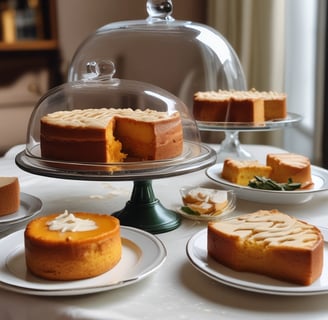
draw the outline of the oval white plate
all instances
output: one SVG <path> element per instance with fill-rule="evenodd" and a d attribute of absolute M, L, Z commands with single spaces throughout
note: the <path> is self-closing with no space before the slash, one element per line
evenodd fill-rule
<path fill-rule="evenodd" d="M 317 192 L 320 192 L 328 190 L 328 171 L 322 168 L 315 166 L 311 166 L 312 176 L 314 187 L 308 190 L 280 191 L 276 191 L 256 189 L 246 186 L 241 186 L 230 182 L 222 178 L 221 175 L 223 167 L 223 162 L 212 166 L 206 170 L 206 175 L 212 180 L 221 185 L 224 189 L 233 190 L 236 194 L 238 198 L 255 202 L 277 204 L 299 204 L 304 203 L 312 199 L 313 195 Z"/>
<path fill-rule="evenodd" d="M 324 260 L 323 271 L 321 277 L 312 284 L 308 286 L 302 286 L 273 279 L 268 277 L 247 272 L 238 272 L 226 267 L 207 256 L 207 228 L 200 231 L 190 238 L 187 244 L 186 249 L 187 256 L 194 267 L 204 274 L 218 282 L 222 283 L 226 285 L 248 291 L 270 294 L 278 295 L 299 296 L 324 294 L 328 293 L 328 249 L 325 243 Z"/>
<path fill-rule="evenodd" d="M 99 276 L 88 279 L 73 281 L 49 281 L 32 275 L 26 268 L 24 250 L 24 230 L 18 231 L 0 240 L 1 251 L 0 262 L 0 287 L 7 290 L 22 293 L 33 295 L 52 296 L 60 296 L 79 295 L 111 290 L 132 284 L 146 277 L 159 268 L 165 260 L 167 255 L 166 250 L 163 244 L 156 236 L 141 230 L 129 227 L 121 226 L 122 248 L 122 257 L 119 263 L 111 270 Z"/>

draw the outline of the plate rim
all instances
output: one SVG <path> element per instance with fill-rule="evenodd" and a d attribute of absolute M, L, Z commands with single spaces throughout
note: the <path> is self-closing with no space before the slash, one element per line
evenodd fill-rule
<path fill-rule="evenodd" d="M 186 247 L 186 254 L 191 264 L 199 271 L 210 278 L 219 283 L 246 291 L 260 293 L 283 296 L 306 296 L 328 294 L 328 285 L 324 288 L 319 290 L 310 288 L 314 285 L 304 286 L 296 285 L 291 283 L 289 288 L 288 286 L 289 282 L 283 282 L 287 286 L 271 285 L 255 284 L 246 280 L 238 283 L 238 279 L 231 276 L 227 276 L 217 271 L 210 268 L 211 267 L 204 268 L 203 263 L 200 259 L 197 258 L 193 251 L 195 249 L 194 245 L 195 241 L 202 237 L 206 239 L 207 227 L 195 233 L 187 242 Z M 212 259 L 210 263 L 214 263 L 228 269 L 232 273 L 237 273 L 241 275 L 245 274 L 245 278 L 247 278 L 247 274 L 251 274 L 256 277 L 266 278 L 271 281 L 280 281 L 263 275 L 258 275 L 254 273 L 236 271 L 224 266 Z M 328 250 L 325 245 L 325 254 L 327 254 Z M 319 277 L 316 281 L 320 281 Z"/>
<path fill-rule="evenodd" d="M 197 168 L 199 170 L 207 167 L 215 162 L 216 158 L 216 153 L 211 147 L 204 143 L 186 140 L 183 141 L 184 149 L 189 149 L 181 155 L 175 158 L 152 161 L 117 162 L 107 163 L 74 162 L 51 160 L 45 159 L 35 156 L 26 148 L 15 156 L 15 164 L 21 169 L 27 172 L 43 176 L 65 179 L 81 180 L 81 179 L 93 181 L 108 181 L 141 180 L 145 178 L 162 178 L 175 176 L 192 172 Z M 48 162 L 55 163 L 53 166 L 47 165 Z M 66 166 L 65 170 L 60 167 Z M 120 170 L 116 169 L 120 166 Z"/>
<path fill-rule="evenodd" d="M 145 278 L 160 268 L 167 258 L 167 250 L 163 242 L 159 238 L 152 234 L 143 230 L 127 226 L 121 226 L 121 237 L 126 239 L 134 243 L 141 249 L 144 254 L 147 254 L 147 249 L 145 252 L 143 249 L 133 238 L 133 234 L 137 234 L 142 237 L 146 241 L 152 242 L 157 251 L 156 254 L 156 258 L 149 262 L 147 266 L 137 274 L 133 275 L 130 274 L 126 279 L 120 279 L 118 282 L 110 284 L 91 286 L 87 287 L 59 289 L 38 289 L 21 286 L 4 281 L 2 276 L 0 282 L 0 288 L 6 290 L 30 295 L 47 296 L 77 296 L 113 290 L 133 284 Z M 8 241 L 9 238 L 22 237 L 25 229 L 21 229 L 1 239 L 0 240 L 0 245 L 3 240 Z M 24 244 L 20 243 L 16 243 L 5 255 L 2 259 L 2 263 L 6 264 L 7 257 Z M 4 265 L 6 272 L 0 269 L 0 275 L 11 273 Z M 75 280 L 74 283 L 82 280 Z M 25 250 L 21 248 L 18 250 Z"/>
<path fill-rule="evenodd" d="M 328 172 L 326 169 L 319 167 L 315 165 L 311 165 L 312 176 L 316 176 L 321 178 L 324 182 L 324 188 L 317 189 L 301 190 L 286 191 L 278 190 L 267 190 L 251 188 L 247 186 L 241 186 L 225 180 L 221 178 L 216 178 L 210 174 L 210 171 L 216 169 L 217 166 L 220 174 L 223 167 L 223 163 L 218 163 L 213 165 L 206 169 L 206 174 L 210 179 L 219 184 L 240 190 L 255 191 L 253 192 L 272 194 L 272 193 L 277 194 L 289 194 L 287 195 L 294 194 L 300 195 L 305 194 L 311 194 L 319 192 L 328 191 Z M 325 176 L 321 174 L 325 172 Z"/>
<path fill-rule="evenodd" d="M 291 191 L 275 190 L 267 190 L 251 188 L 250 187 L 238 185 L 234 183 L 225 180 L 221 178 L 217 179 L 209 174 L 208 173 L 212 169 L 213 171 L 214 167 L 219 167 L 220 172 L 221 172 L 223 167 L 223 163 L 217 163 L 213 165 L 206 169 L 206 173 L 210 179 L 220 184 L 238 189 L 244 190 L 248 190 L 265 193 L 286 194 L 286 193 L 291 194 Z M 324 182 L 325 188 L 316 189 L 300 190 L 293 190 L 292 193 L 295 194 L 309 194 L 318 192 L 327 191 L 328 189 L 328 170 L 322 168 L 315 165 L 311 165 L 312 175 L 312 176 L 316 176 L 321 178 Z M 321 175 L 319 175 L 325 172 L 325 176 Z"/>
<path fill-rule="evenodd" d="M 287 112 L 286 118 L 276 119 L 270 120 L 258 123 L 248 122 L 221 122 L 203 121 L 195 120 L 198 126 L 201 130 L 208 131 L 206 130 L 215 131 L 269 131 L 288 126 L 292 125 L 302 120 L 302 115 L 292 112 Z"/>
<path fill-rule="evenodd" d="M 33 209 L 33 213 L 29 214 L 31 215 L 26 215 L 23 217 L 15 219 L 4 220 L 0 220 L 0 227 L 7 226 L 20 223 L 25 221 L 33 217 L 39 213 L 40 213 L 43 207 L 43 202 L 37 197 L 24 192 L 20 192 L 20 208 L 22 208 L 24 202 L 25 203 L 30 204 L 29 202 L 32 200 L 36 202 L 37 204 L 34 209 L 31 205 L 29 209 Z M 12 214 L 8 215 L 9 216 Z"/>
<path fill-rule="evenodd" d="M 191 220 L 203 222 L 214 221 L 220 220 L 226 218 L 229 214 L 233 213 L 236 208 L 236 203 L 231 202 L 225 207 L 223 212 L 219 214 L 214 216 L 208 215 L 193 215 L 185 213 L 181 208 L 181 206 L 176 207 L 175 211 L 180 215 L 185 218 Z"/>

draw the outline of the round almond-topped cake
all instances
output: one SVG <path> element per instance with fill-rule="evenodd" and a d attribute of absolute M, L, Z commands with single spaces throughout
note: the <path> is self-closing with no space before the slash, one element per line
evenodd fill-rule
<path fill-rule="evenodd" d="M 69 111 L 60 111 L 49 114 L 41 118 L 40 144 L 42 157 L 54 160 L 90 162 L 121 162 L 127 159 L 136 161 L 147 160 L 159 160 L 177 157 L 182 153 L 183 145 L 183 133 L 181 117 L 179 112 L 169 113 L 152 110 L 128 109 L 102 108 L 100 109 L 77 109 Z"/>
<path fill-rule="evenodd" d="M 63 213 L 58 213 L 40 217 L 29 222 L 25 230 L 24 236 L 25 244 L 25 256 L 27 268 L 34 274 L 43 278 L 54 280 L 75 280 L 93 277 L 101 274 L 111 269 L 120 261 L 121 257 L 122 247 L 120 233 L 120 224 L 118 219 L 112 216 L 101 214 L 81 212 L 69 213 L 67 210 Z"/>

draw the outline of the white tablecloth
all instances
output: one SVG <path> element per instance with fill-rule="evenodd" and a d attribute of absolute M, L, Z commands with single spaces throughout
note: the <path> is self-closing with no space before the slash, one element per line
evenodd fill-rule
<path fill-rule="evenodd" d="M 328 311 L 328 295 L 321 295 L 292 297 L 254 293 L 230 287 L 216 282 L 195 269 L 188 260 L 186 253 L 186 242 L 198 231 L 206 228 L 206 224 L 183 219 L 181 226 L 172 231 L 157 235 L 165 245 L 167 252 L 167 259 L 161 267 L 146 279 L 129 286 L 101 293 L 79 296 L 58 297 L 36 296 L 0 290 L 0 319 L 45 319 L 49 320 L 58 319 L 98 319 L 175 319 L 295 319 L 327 319 Z M 15 166 L 14 157 L 18 149 L 15 148 L 0 160 L 0 175 L 15 175 L 19 177 L 22 191 L 40 198 L 43 203 L 42 214 L 57 212 L 64 209 L 111 213 L 122 208 L 129 199 L 133 184 L 132 182 L 97 182 L 55 179 L 29 174 Z M 217 186 L 207 178 L 204 170 L 176 177 L 153 180 L 153 188 L 156 195 L 165 207 L 175 209 L 180 203 L 179 188 L 185 185 Z M 279 209 L 284 212 L 295 215 L 313 215 L 316 219 L 328 220 L 327 209 L 328 202 L 327 193 L 323 192 L 315 196 L 311 201 L 301 205 L 278 205 L 262 204 L 239 200 L 235 214 L 255 211 L 259 209 Z M 265 153 L 278 149 L 259 146 L 248 146 L 249 150 L 263 160 Z"/>

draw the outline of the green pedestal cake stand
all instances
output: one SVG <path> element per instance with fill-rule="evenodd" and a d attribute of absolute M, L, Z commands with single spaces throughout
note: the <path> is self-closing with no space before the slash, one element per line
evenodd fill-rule
<path fill-rule="evenodd" d="M 123 209 L 113 214 L 115 216 L 119 219 L 122 225 L 132 226 L 149 232 L 155 234 L 170 231 L 176 228 L 180 225 L 180 216 L 175 213 L 175 212 L 165 208 L 155 196 L 152 186 L 152 180 L 146 180 L 144 181 L 135 181 L 131 197 Z"/>

